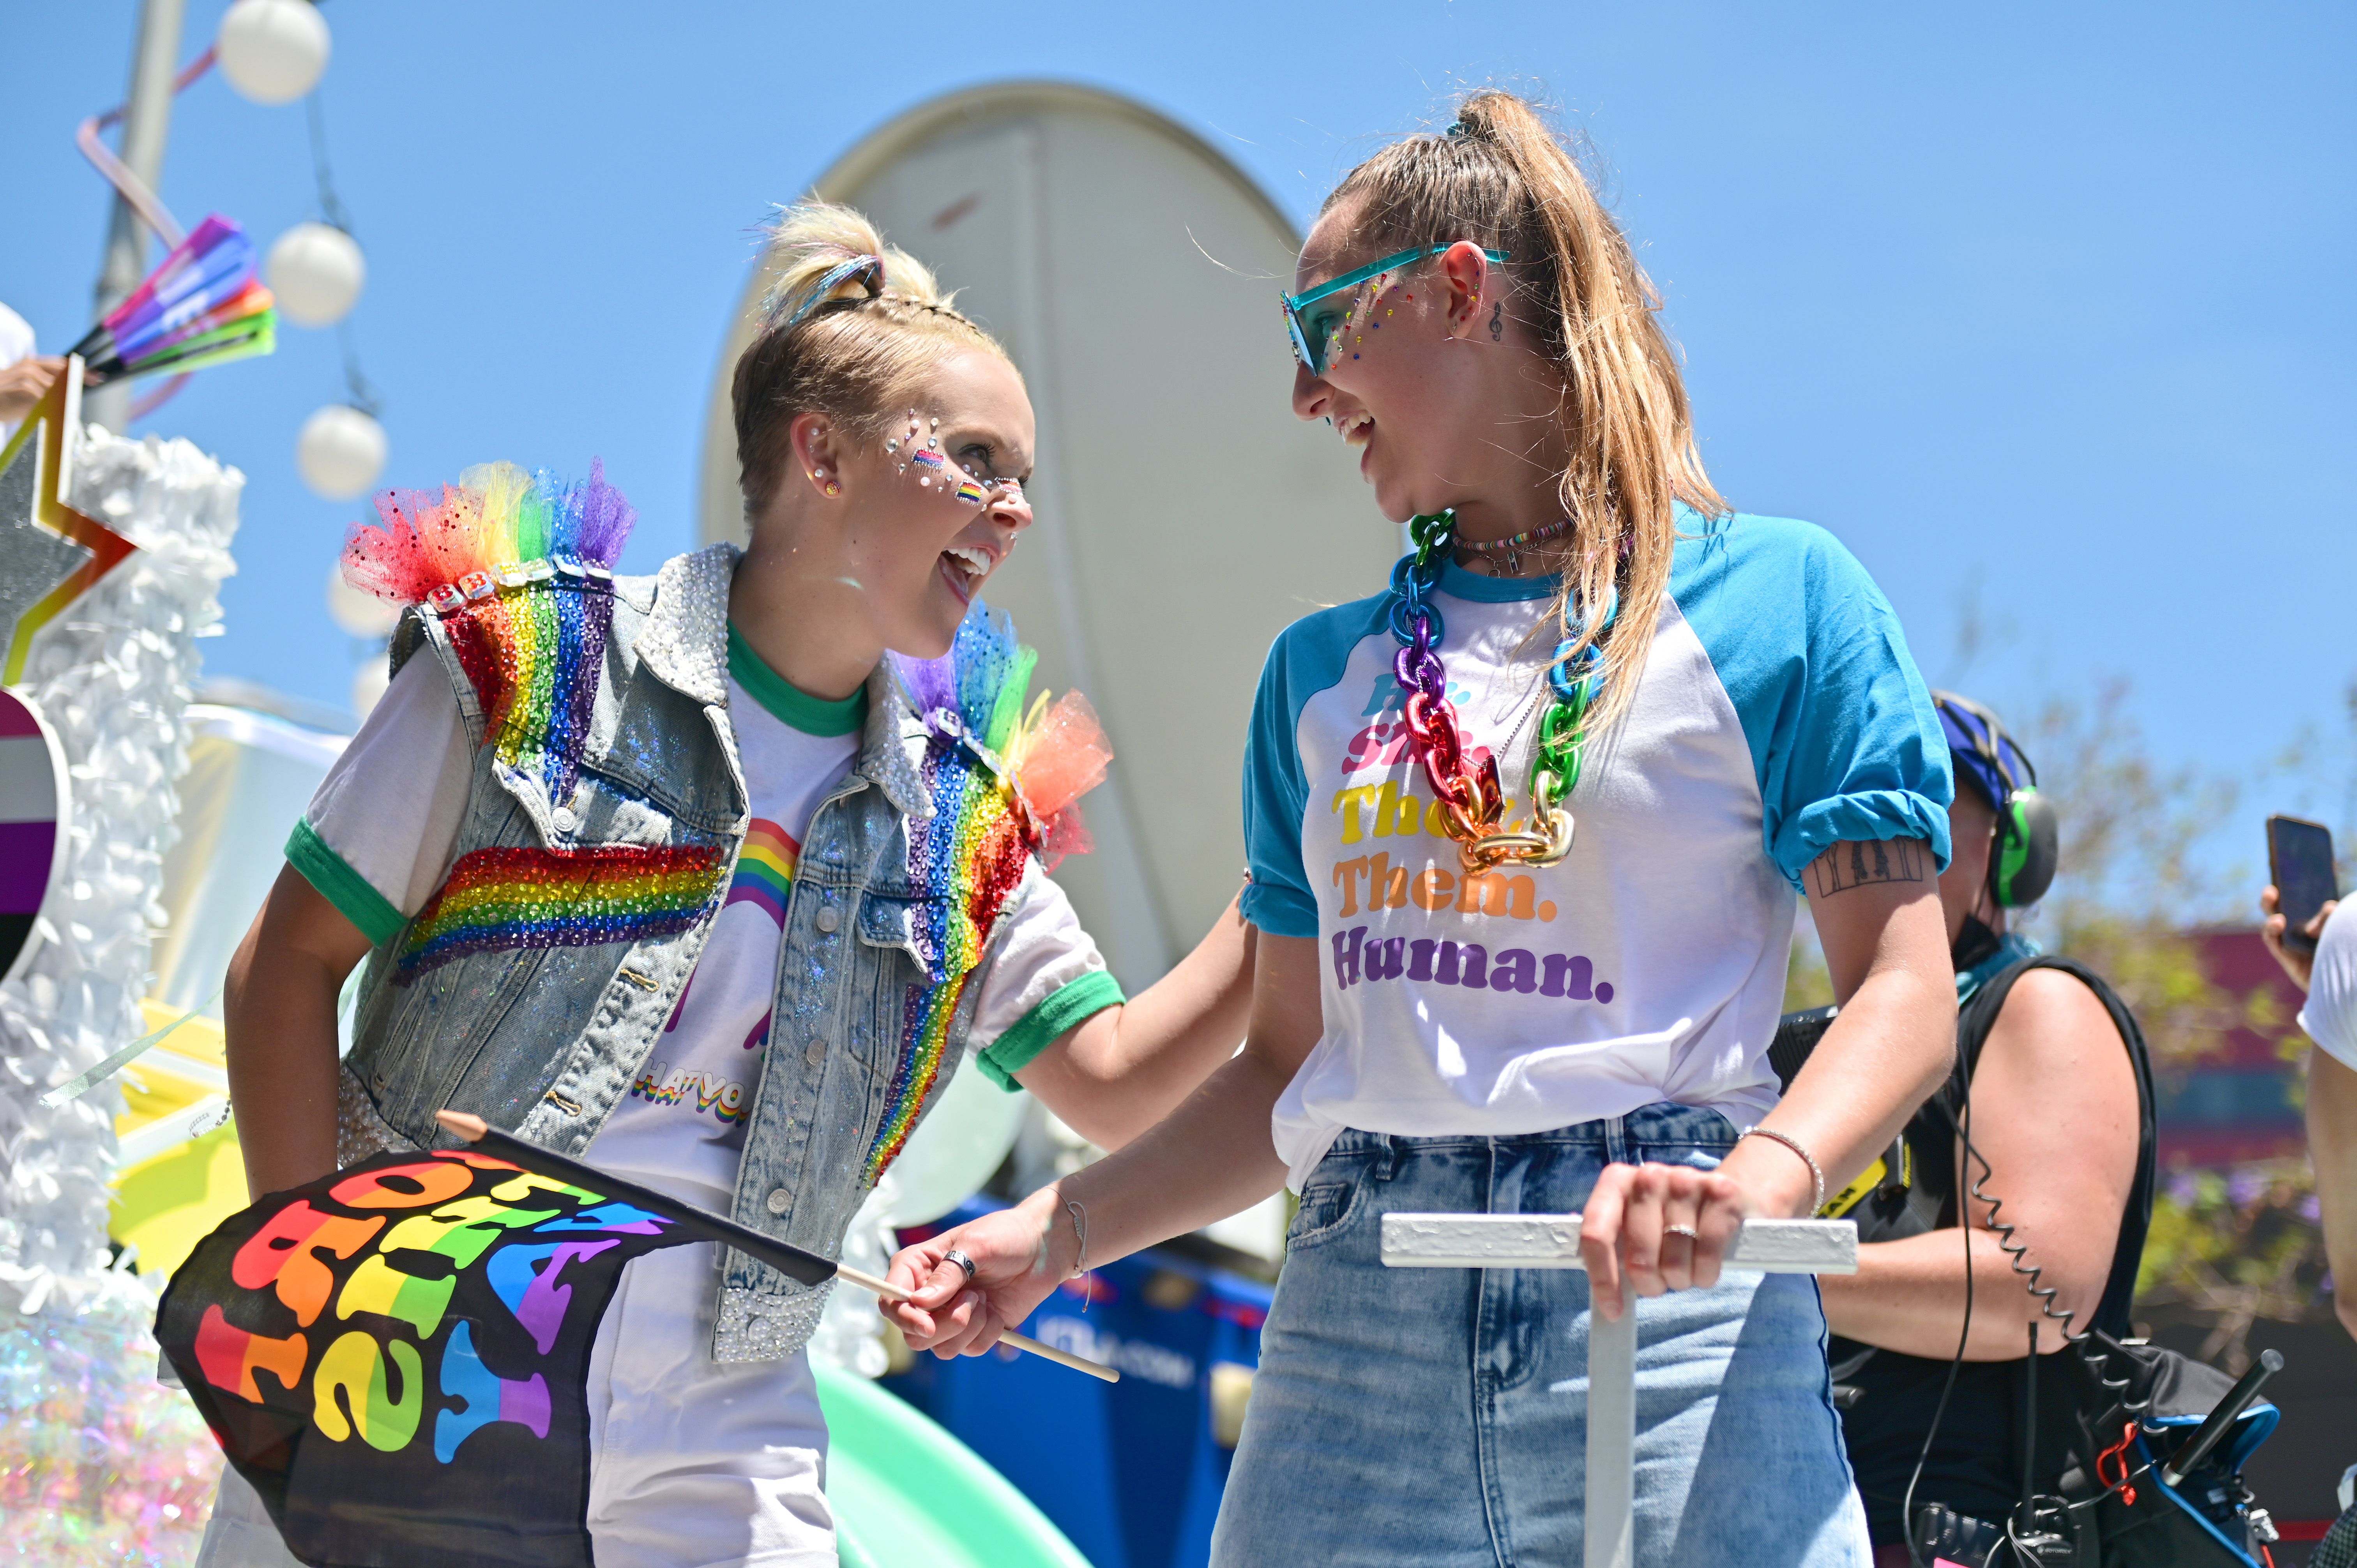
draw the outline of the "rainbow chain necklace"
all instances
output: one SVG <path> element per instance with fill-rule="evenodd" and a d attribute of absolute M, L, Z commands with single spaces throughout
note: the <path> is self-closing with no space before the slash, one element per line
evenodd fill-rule
<path fill-rule="evenodd" d="M 1410 520 L 1414 553 L 1401 558 L 1393 571 L 1389 628 L 1400 645 L 1393 671 L 1405 699 L 1405 718 L 1413 744 L 1468 872 L 1485 871 L 1508 861 L 1540 866 L 1555 865 L 1570 851 L 1574 826 L 1572 814 L 1562 807 L 1580 779 L 1588 714 L 1602 686 L 1602 652 L 1594 641 L 1579 646 L 1577 625 L 1568 623 L 1545 677 L 1553 699 L 1540 720 L 1528 782 L 1532 812 L 1529 831 L 1509 832 L 1502 827 L 1504 805 L 1495 757 L 1484 753 L 1478 766 L 1469 761 L 1461 725 L 1449 699 L 1437 650 L 1445 638 L 1445 622 L 1428 596 L 1437 585 L 1443 562 L 1454 545 L 1454 509 Z M 1617 618 L 1617 593 L 1607 605 L 1599 637 Z"/>

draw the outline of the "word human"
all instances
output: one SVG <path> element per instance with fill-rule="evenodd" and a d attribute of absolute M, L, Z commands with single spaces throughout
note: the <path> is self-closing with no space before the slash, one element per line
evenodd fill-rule
<path fill-rule="evenodd" d="M 1392 937 L 1367 940 L 1367 927 L 1361 926 L 1329 937 L 1337 988 L 1346 990 L 1359 983 L 1398 980 L 1609 1004 L 1615 992 L 1611 983 L 1595 980 L 1593 961 L 1587 957 L 1552 953 L 1541 955 L 1522 948 L 1502 949 L 1492 956 L 1481 943 Z"/>

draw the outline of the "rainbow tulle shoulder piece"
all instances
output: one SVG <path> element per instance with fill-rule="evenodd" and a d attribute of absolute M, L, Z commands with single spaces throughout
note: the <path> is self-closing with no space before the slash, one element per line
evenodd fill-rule
<path fill-rule="evenodd" d="M 897 1156 L 937 1083 L 952 1022 L 990 941 L 997 919 L 1035 854 L 1049 868 L 1065 854 L 1086 852 L 1077 798 L 1103 779 L 1113 754 L 1092 707 L 1075 692 L 1050 706 L 1044 693 L 1026 710 L 1025 700 L 1038 656 L 1017 640 L 1011 623 L 976 600 L 949 654 L 931 661 L 894 658 L 896 670 L 928 732 L 920 773 L 934 808 L 931 819 L 909 822 L 910 877 L 937 897 L 925 901 L 912 934 L 928 968 L 928 983 L 909 987 L 902 1046 L 885 1118 L 870 1147 L 863 1176 L 871 1186 Z"/>
<path fill-rule="evenodd" d="M 1114 753 L 1090 703 L 1075 690 L 1051 704 L 1044 692 L 1025 705 L 1038 655 L 1017 640 L 1010 618 L 993 616 L 979 601 L 961 627 L 950 654 L 929 661 L 893 657 L 897 672 L 931 737 L 927 765 L 938 768 L 937 758 L 961 747 L 1005 787 L 1030 848 L 1050 870 L 1066 854 L 1085 853 L 1089 846 L 1076 801 L 1103 780 Z"/>
<path fill-rule="evenodd" d="M 597 695 L 612 611 L 612 570 L 635 521 L 635 511 L 594 462 L 587 480 L 567 483 L 545 468 L 531 474 L 509 462 L 471 467 L 441 490 L 385 490 L 375 499 L 379 522 L 353 524 L 341 558 L 346 582 L 387 602 L 431 609 L 473 687 L 501 769 L 539 779 L 552 804 L 564 804 L 573 792 Z"/>

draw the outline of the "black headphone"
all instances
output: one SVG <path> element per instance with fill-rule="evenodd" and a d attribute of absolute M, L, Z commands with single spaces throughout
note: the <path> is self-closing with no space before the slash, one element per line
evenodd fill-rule
<path fill-rule="evenodd" d="M 1949 713 L 1953 728 L 1963 733 L 1974 752 L 2005 785 L 2005 798 L 1996 802 L 1997 827 L 1986 882 L 1993 901 L 2001 908 L 2020 908 L 2036 903 L 2050 890 L 2059 867 L 2059 815 L 2051 803 L 2037 788 L 2036 768 L 1994 712 L 1975 702 L 1943 691 L 1932 693 L 1935 703 Z M 2007 755 L 2008 750 L 2029 777 L 2021 779 Z"/>

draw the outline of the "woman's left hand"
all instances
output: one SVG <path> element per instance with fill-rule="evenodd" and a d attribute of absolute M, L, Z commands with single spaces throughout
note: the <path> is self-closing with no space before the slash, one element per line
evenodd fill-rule
<path fill-rule="evenodd" d="M 22 419 L 46 395 L 65 365 L 62 356 L 38 356 L 21 360 L 0 370 L 0 423 L 15 424 Z"/>
<path fill-rule="evenodd" d="M 1612 1321 L 1622 1315 L 1622 1272 L 1640 1295 L 1716 1284 L 1724 1257 L 1744 1219 L 1767 1210 L 1731 1176 L 1686 1166 L 1651 1163 L 1609 1165 L 1601 1175 L 1582 1214 L 1580 1246 L 1596 1310 Z"/>

